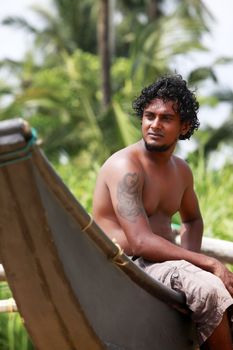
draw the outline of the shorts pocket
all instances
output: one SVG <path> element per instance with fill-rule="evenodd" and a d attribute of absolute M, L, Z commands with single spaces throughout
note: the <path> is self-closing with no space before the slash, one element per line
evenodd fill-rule
<path fill-rule="evenodd" d="M 180 280 L 180 276 L 177 268 L 175 268 L 175 269 L 172 273 L 170 277 L 170 281 L 171 287 L 172 289 L 178 291 L 182 291 L 182 285 Z"/>

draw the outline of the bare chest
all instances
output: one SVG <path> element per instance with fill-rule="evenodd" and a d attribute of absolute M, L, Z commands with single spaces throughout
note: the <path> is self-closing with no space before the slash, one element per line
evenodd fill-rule
<path fill-rule="evenodd" d="M 144 207 L 148 216 L 155 216 L 161 214 L 167 217 L 171 217 L 173 215 L 179 210 L 184 191 L 185 185 L 180 177 L 175 173 L 173 172 L 169 174 L 159 174 L 153 173 L 146 176 L 142 194 Z"/>

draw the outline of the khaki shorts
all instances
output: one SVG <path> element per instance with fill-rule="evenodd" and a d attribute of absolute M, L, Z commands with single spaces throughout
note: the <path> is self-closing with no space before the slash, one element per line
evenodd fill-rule
<path fill-rule="evenodd" d="M 196 324 L 197 328 L 199 344 L 201 345 L 212 333 L 221 321 L 224 313 L 229 306 L 233 304 L 233 299 L 220 279 L 211 273 L 207 272 L 184 260 L 169 261 L 161 263 L 152 263 L 147 261 L 140 257 L 134 263 L 141 268 L 152 277 L 161 282 L 172 289 L 185 292 L 186 298 L 186 303 L 192 312 L 192 318 Z"/>

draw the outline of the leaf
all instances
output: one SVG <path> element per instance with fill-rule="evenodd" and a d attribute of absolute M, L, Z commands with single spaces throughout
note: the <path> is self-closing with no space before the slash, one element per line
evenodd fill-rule
<path fill-rule="evenodd" d="M 119 103 L 114 102 L 113 104 L 113 108 L 114 110 L 117 123 L 122 139 L 125 145 L 126 146 L 127 146 L 135 142 L 136 138 L 137 130 L 129 121 L 128 117 L 124 112 L 121 107 Z"/>
<path fill-rule="evenodd" d="M 204 66 L 193 70 L 189 75 L 188 78 L 188 82 L 193 85 L 204 80 L 209 79 L 214 80 L 212 81 L 217 82 L 217 77 L 215 74 L 215 73 L 212 68 Z"/>

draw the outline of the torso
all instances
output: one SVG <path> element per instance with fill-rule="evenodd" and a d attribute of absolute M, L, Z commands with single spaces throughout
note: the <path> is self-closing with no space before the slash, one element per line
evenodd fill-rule
<path fill-rule="evenodd" d="M 171 220 L 173 215 L 179 210 L 183 194 L 186 188 L 185 167 L 185 163 L 173 155 L 167 163 L 162 165 L 148 160 L 140 150 L 140 144 L 138 143 L 119 152 L 111 158 L 109 162 L 118 162 L 121 157 L 131 157 L 138 170 L 142 174 L 144 182 L 142 193 L 142 200 L 145 211 L 148 217 L 151 229 L 154 233 L 172 241 L 174 239 L 171 227 Z M 109 176 L 106 176 L 107 173 L 108 163 L 106 163 L 98 179 L 94 199 L 94 218 L 98 224 L 111 239 L 115 238 L 124 249 L 127 254 L 131 253 L 126 237 L 120 226 L 114 211 L 108 187 Z M 99 201 L 101 197 L 101 204 Z"/>

